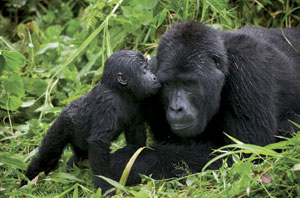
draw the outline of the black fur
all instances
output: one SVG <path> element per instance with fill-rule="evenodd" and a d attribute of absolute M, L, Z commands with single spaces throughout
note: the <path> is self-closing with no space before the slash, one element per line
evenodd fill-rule
<path fill-rule="evenodd" d="M 144 99 L 157 91 L 160 85 L 155 76 L 150 71 L 146 60 L 141 53 L 123 50 L 113 54 L 106 62 L 101 82 L 94 87 L 90 93 L 77 99 L 67 106 L 51 126 L 43 140 L 36 157 L 32 159 L 25 174 L 30 180 L 43 171 L 47 174 L 56 166 L 65 146 L 69 143 L 73 149 L 74 155 L 67 164 L 70 166 L 83 159 L 88 158 L 94 175 L 102 175 L 108 177 L 113 177 L 109 167 L 109 148 L 110 142 L 116 138 L 122 131 L 126 131 L 127 142 L 136 144 L 140 146 L 145 145 L 145 131 L 143 103 Z M 100 178 L 95 176 L 94 181 L 96 187 L 101 187 L 103 193 L 111 186 Z M 26 181 L 22 181 L 22 185 L 26 184 Z M 118 81 L 122 79 L 122 84 Z"/>
<path fill-rule="evenodd" d="M 289 131 L 294 130 L 294 126 L 288 121 L 289 119 L 300 123 L 300 28 L 288 29 L 283 29 L 284 34 L 288 41 L 284 37 L 280 29 L 268 29 L 247 27 L 234 31 L 226 31 L 216 30 L 202 24 L 193 22 L 181 22 L 173 25 L 168 32 L 164 34 L 160 41 L 157 53 L 152 62 L 159 80 L 162 84 L 162 89 L 159 96 L 154 98 L 151 103 L 153 105 L 149 119 L 151 129 L 158 144 L 153 151 L 149 150 L 144 152 L 136 163 L 134 170 L 131 174 L 131 184 L 139 181 L 138 173 L 151 174 L 156 178 L 166 178 L 175 176 L 172 164 L 181 160 L 191 167 L 192 172 L 201 170 L 202 166 L 208 161 L 210 152 L 214 149 L 232 142 L 222 133 L 224 132 L 244 142 L 263 146 L 267 144 L 275 142 L 275 135 L 284 135 Z M 132 153 L 132 147 L 128 146 L 112 156 L 115 170 L 121 169 L 129 156 L 125 153 Z"/>

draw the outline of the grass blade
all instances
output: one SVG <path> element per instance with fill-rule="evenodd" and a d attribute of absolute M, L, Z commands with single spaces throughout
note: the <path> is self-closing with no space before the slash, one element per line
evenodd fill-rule
<path fill-rule="evenodd" d="M 130 159 L 125 168 L 123 172 L 119 182 L 121 185 L 125 185 L 129 175 L 131 169 L 135 161 L 138 156 L 142 151 L 143 150 L 146 148 L 150 148 L 148 147 L 142 147 L 138 149 Z"/>
<path fill-rule="evenodd" d="M 0 153 L 0 162 L 1 162 L 9 166 L 11 166 L 22 170 L 26 170 L 27 164 L 20 160 L 9 156 L 8 154 Z"/>
<path fill-rule="evenodd" d="M 97 176 L 101 178 L 110 184 L 118 189 L 119 189 L 125 192 L 127 191 L 124 185 L 122 185 L 119 183 L 109 178 L 102 176 Z"/>

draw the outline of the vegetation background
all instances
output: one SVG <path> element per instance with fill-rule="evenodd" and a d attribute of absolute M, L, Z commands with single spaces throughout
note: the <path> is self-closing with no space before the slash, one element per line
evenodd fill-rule
<path fill-rule="evenodd" d="M 154 54 L 160 37 L 173 22 L 185 20 L 201 21 L 215 28 L 227 30 L 236 29 L 246 25 L 268 27 L 300 27 L 300 0 L 150 0 L 2 0 L 0 10 L 0 197 L 101 197 L 101 190 L 93 187 L 89 167 L 67 171 L 65 167 L 66 160 L 72 155 L 67 148 L 57 170 L 46 176 L 42 174 L 27 187 L 19 188 L 19 183 L 30 160 L 35 154 L 43 136 L 52 122 L 69 102 L 88 92 L 101 78 L 104 61 L 114 52 L 121 49 L 139 50 L 149 57 Z M 201 173 L 191 175 L 187 173 L 185 177 L 179 179 L 154 181 L 149 177 L 143 177 L 144 183 L 133 187 L 128 187 L 115 183 L 118 189 L 116 197 L 279 197 L 300 197 L 300 133 L 294 133 L 293 138 L 287 139 L 283 138 L 282 142 L 264 147 L 244 144 L 235 139 L 236 144 L 228 146 L 239 150 L 226 151 L 223 147 L 218 158 L 225 157 L 221 170 L 205 170 Z M 126 144 L 122 136 L 112 146 L 112 151 L 120 148 Z M 235 162 L 230 169 L 226 164 L 227 155 L 232 155 Z M 263 163 L 256 164 L 252 161 L 262 156 L 266 156 Z M 252 154 L 250 158 L 244 159 L 239 158 L 241 152 Z M 282 152 L 278 153 L 279 148 Z"/>

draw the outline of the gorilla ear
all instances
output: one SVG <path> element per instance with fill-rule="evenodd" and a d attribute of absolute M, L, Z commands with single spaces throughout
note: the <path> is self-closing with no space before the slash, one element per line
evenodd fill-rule
<path fill-rule="evenodd" d="M 211 57 L 214 62 L 219 70 L 220 68 L 220 58 L 216 55 L 212 55 L 212 57 Z"/>
<path fill-rule="evenodd" d="M 120 85 L 125 86 L 128 84 L 126 77 L 123 73 L 119 72 L 117 75 L 117 80 Z"/>

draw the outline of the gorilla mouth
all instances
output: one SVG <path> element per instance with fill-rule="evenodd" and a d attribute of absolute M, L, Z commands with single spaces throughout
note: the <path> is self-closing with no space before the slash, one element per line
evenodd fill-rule
<path fill-rule="evenodd" d="M 161 83 L 157 82 L 155 83 L 153 83 L 153 88 L 156 89 L 160 88 L 161 87 Z"/>
<path fill-rule="evenodd" d="M 160 89 L 161 85 L 158 81 L 157 83 L 154 83 L 150 86 L 149 86 L 148 90 L 150 94 L 154 94 L 158 93 L 159 89 Z"/>
<path fill-rule="evenodd" d="M 172 124 L 170 125 L 172 130 L 181 130 L 186 129 L 194 125 L 195 122 L 193 120 L 193 122 L 181 124 Z"/>

